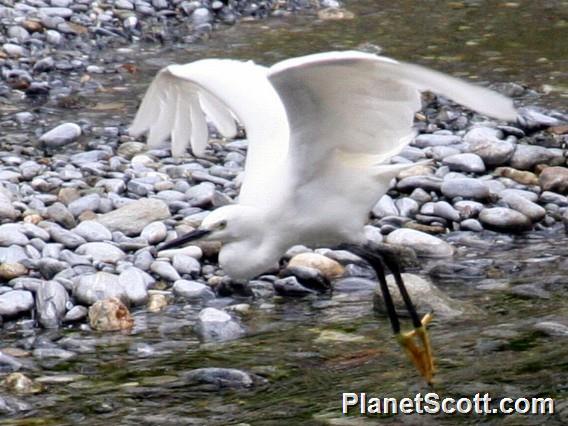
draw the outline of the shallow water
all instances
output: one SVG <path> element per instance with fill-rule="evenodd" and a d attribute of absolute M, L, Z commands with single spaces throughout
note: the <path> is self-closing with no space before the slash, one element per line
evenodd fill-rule
<path fill-rule="evenodd" d="M 46 363 L 33 377 L 77 374 L 69 383 L 48 384 L 44 393 L 24 398 L 36 408 L 22 419 L 0 420 L 1 424 L 162 424 L 358 424 L 341 418 L 341 392 L 367 392 L 377 396 L 406 397 L 429 390 L 405 359 L 392 337 L 386 317 L 374 314 L 369 292 L 302 299 L 277 299 L 273 305 L 243 299 L 253 307 L 243 321 L 250 331 L 247 338 L 223 345 L 200 345 L 191 329 L 200 307 L 176 303 L 160 313 L 135 312 L 136 326 L 133 334 L 101 334 L 62 329 L 59 334 L 92 343 L 95 349 L 68 362 Z M 101 77 L 107 91 L 96 96 L 97 108 L 86 107 L 71 111 L 54 111 L 54 117 L 90 118 L 94 125 L 126 124 L 154 72 L 166 64 L 213 56 L 245 58 L 268 64 L 287 57 L 325 50 L 355 48 L 367 42 L 381 46 L 386 54 L 483 81 L 516 81 L 538 90 L 552 90 L 537 102 L 561 108 L 566 99 L 568 82 L 567 3 L 559 1 L 479 2 L 404 1 L 398 2 L 364 0 L 347 2 L 347 8 L 357 15 L 354 20 L 320 21 L 308 15 L 243 24 L 214 33 L 211 40 L 190 46 L 174 46 L 159 50 L 149 46 L 116 52 L 127 62 L 137 61 L 138 73 L 122 75 L 121 79 Z M 434 389 L 442 396 L 465 396 L 487 392 L 496 398 L 506 396 L 551 396 L 564 405 L 564 422 L 568 416 L 568 349 L 565 338 L 544 336 L 531 330 L 532 324 L 543 318 L 568 319 L 568 287 L 568 239 L 560 228 L 554 232 L 515 237 L 492 234 L 460 240 L 458 254 L 450 261 L 425 263 L 417 273 L 424 274 L 436 266 L 468 263 L 483 265 L 480 276 L 452 273 L 434 277 L 434 282 L 451 296 L 479 309 L 480 313 L 449 322 L 436 319 L 430 328 L 439 371 Z M 234 367 L 266 377 L 267 383 L 251 390 L 209 391 L 182 384 L 180 374 L 199 367 Z M 405 417 L 382 417 L 386 424 L 502 424 L 503 417 Z M 552 295 L 549 299 L 525 299 L 511 295 L 507 290 L 477 289 L 477 285 L 516 285 L 541 282 Z M 506 418 L 507 424 L 543 424 L 543 418 L 521 416 Z M 3 348 L 26 336 L 21 331 L 2 331 Z M 548 422 L 562 424 L 557 416 Z"/>

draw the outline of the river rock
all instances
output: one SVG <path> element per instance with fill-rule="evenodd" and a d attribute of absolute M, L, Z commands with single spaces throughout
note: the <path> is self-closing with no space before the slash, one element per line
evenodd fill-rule
<path fill-rule="evenodd" d="M 532 172 L 518 170 L 511 167 L 497 167 L 494 172 L 495 175 L 509 178 L 524 185 L 538 185 L 539 181 L 538 177 Z"/>
<path fill-rule="evenodd" d="M 88 313 L 90 326 L 95 330 L 102 331 L 109 331 L 128 330 L 132 328 L 134 324 L 134 321 L 127 308 L 118 298 L 107 298 L 109 299 L 100 300 L 93 304 L 89 309 Z"/>
<path fill-rule="evenodd" d="M 502 131 L 497 129 L 486 127 L 476 127 L 467 132 L 464 138 L 464 143 L 466 143 L 469 151 L 479 156 L 485 164 L 490 166 L 501 165 L 507 163 L 513 155 L 515 148 L 515 144 L 508 140 L 502 140 Z"/>
<path fill-rule="evenodd" d="M 16 224 L 5 224 L 0 226 L 0 246 L 5 246 L 17 245 L 24 246 L 29 243 L 29 239 L 21 230 L 20 226 Z"/>
<path fill-rule="evenodd" d="M 256 381 L 266 382 L 266 380 L 252 376 L 250 374 L 240 370 L 229 368 L 221 368 L 209 367 L 207 368 L 201 368 L 189 371 L 189 372 L 182 374 L 183 381 L 189 385 L 197 385 L 206 386 L 212 390 L 227 388 L 239 389 L 252 387 Z"/>
<path fill-rule="evenodd" d="M 466 313 L 471 313 L 474 309 L 466 306 L 463 302 L 452 299 L 427 280 L 417 275 L 403 272 L 402 277 L 410 297 L 414 303 L 417 311 L 420 315 L 424 315 L 433 311 L 434 316 L 445 319 L 449 319 L 459 317 Z M 387 275 L 387 283 L 397 312 L 404 315 L 407 312 L 404 303 L 394 279 L 393 275 Z M 374 301 L 374 306 L 376 310 L 382 313 L 386 313 L 386 309 L 384 303 L 380 287 L 376 286 Z"/>
<path fill-rule="evenodd" d="M 185 255 L 181 254 L 178 254 L 173 257 L 172 262 L 173 267 L 177 272 L 181 274 L 198 275 L 201 269 L 201 266 L 198 260 L 190 256 Z"/>
<path fill-rule="evenodd" d="M 135 236 L 140 234 L 145 226 L 153 222 L 165 219 L 171 215 L 168 206 L 164 201 L 156 199 L 140 199 L 125 205 L 114 211 L 104 214 L 98 216 L 97 221 L 104 225 L 108 229 L 112 231 L 119 231 L 130 236 Z"/>
<path fill-rule="evenodd" d="M 546 167 L 541 173 L 539 177 L 539 181 L 543 191 L 551 191 L 563 194 L 568 194 L 568 167 Z"/>
<path fill-rule="evenodd" d="M 99 194 L 94 193 L 79 198 L 69 203 L 68 208 L 71 214 L 72 214 L 76 217 L 80 216 L 83 212 L 88 211 L 95 211 L 98 209 L 101 202 L 101 198 Z"/>
<path fill-rule="evenodd" d="M 417 136 L 412 145 L 422 148 L 444 145 L 451 145 L 460 143 L 462 139 L 460 136 L 453 135 L 439 134 L 422 134 Z"/>
<path fill-rule="evenodd" d="M 57 223 L 67 228 L 71 228 L 75 226 L 76 222 L 74 217 L 68 209 L 63 203 L 59 202 L 55 202 L 47 208 L 46 213 L 47 217 Z"/>
<path fill-rule="evenodd" d="M 196 281 L 182 280 L 177 280 L 174 284 L 172 289 L 175 295 L 181 297 L 189 299 L 198 299 L 207 300 L 211 299 L 215 297 L 215 293 L 206 285 L 202 283 Z"/>
<path fill-rule="evenodd" d="M 174 267 L 169 263 L 165 261 L 155 261 L 150 265 L 150 270 L 156 274 L 160 277 L 168 281 L 174 282 L 182 278 L 181 277 Z"/>
<path fill-rule="evenodd" d="M 51 148 L 55 148 L 63 146 L 73 142 L 78 139 L 82 132 L 81 127 L 74 123 L 64 123 L 54 128 L 42 135 L 39 139 L 41 143 L 47 147 Z"/>
<path fill-rule="evenodd" d="M 110 298 L 118 298 L 124 301 L 128 301 L 128 296 L 124 288 L 121 284 L 117 275 L 105 272 L 96 272 L 98 273 L 80 276 L 73 289 L 73 295 L 79 302 L 88 306 L 98 301 Z"/>
<path fill-rule="evenodd" d="M 372 214 L 376 217 L 380 218 L 388 216 L 398 216 L 399 213 L 392 198 L 388 195 L 384 194 L 380 199 L 375 205 L 372 209 Z"/>
<path fill-rule="evenodd" d="M 308 252 L 298 254 L 293 257 L 288 264 L 288 268 L 297 267 L 303 267 L 316 269 L 318 271 L 329 280 L 332 280 L 341 276 L 344 274 L 344 267 L 338 262 L 323 255 L 315 253 Z"/>
<path fill-rule="evenodd" d="M 98 222 L 94 220 L 85 220 L 72 230 L 73 232 L 82 237 L 89 242 L 93 242 L 112 241 L 112 234 L 105 226 Z"/>
<path fill-rule="evenodd" d="M 401 191 L 406 192 L 411 191 L 417 188 L 420 188 L 426 191 L 440 191 L 442 184 L 442 179 L 438 177 L 432 176 L 412 176 L 401 179 L 397 184 L 397 188 Z"/>
<path fill-rule="evenodd" d="M 456 171 L 460 171 L 476 173 L 483 173 L 485 170 L 485 165 L 482 159 L 479 155 L 471 153 L 461 153 L 448 156 L 443 159 L 442 164 L 449 166 L 451 170 Z"/>
<path fill-rule="evenodd" d="M 15 290 L 0 294 L 0 316 L 12 317 L 22 313 L 30 311 L 34 305 L 34 299 L 31 292 L 23 290 Z"/>
<path fill-rule="evenodd" d="M 460 197 L 480 200 L 484 200 L 490 198 L 490 190 L 483 182 L 472 178 L 457 178 L 444 180 L 441 186 L 441 192 L 448 198 Z"/>
<path fill-rule="evenodd" d="M 484 225 L 488 228 L 500 231 L 520 232 L 528 230 L 532 227 L 532 222 L 527 216 L 517 211 L 508 208 L 500 207 L 495 207 L 493 208 L 486 208 L 481 211 L 479 215 L 479 219 L 483 225 Z"/>
<path fill-rule="evenodd" d="M 122 250 L 109 243 L 101 242 L 90 242 L 81 245 L 77 248 L 76 253 L 82 255 L 87 255 L 92 257 L 94 261 L 99 262 L 111 263 L 115 263 L 124 258 L 126 255 Z"/>
<path fill-rule="evenodd" d="M 25 266 L 20 263 L 16 262 L 17 263 L 4 263 L 0 264 L 0 279 L 7 281 L 27 274 L 28 270 Z"/>
<path fill-rule="evenodd" d="M 197 333 L 204 342 L 222 342 L 237 339 L 243 336 L 245 332 L 241 325 L 237 322 L 227 313 L 215 308 L 209 307 L 202 310 L 199 314 L 195 329 Z"/>
<path fill-rule="evenodd" d="M 55 281 L 47 281 L 40 285 L 36 294 L 36 308 L 39 323 L 45 328 L 57 328 L 59 325 L 66 311 L 66 306 L 68 299 L 68 294 L 64 287 L 59 283 Z"/>
<path fill-rule="evenodd" d="M 511 208 L 523 214 L 527 217 L 533 222 L 537 222 L 544 218 L 546 211 L 544 208 L 533 202 L 524 197 L 514 193 L 509 193 L 504 195 L 501 199 L 503 201 Z"/>
<path fill-rule="evenodd" d="M 563 161 L 562 153 L 558 150 L 548 149 L 541 146 L 518 144 L 510 162 L 511 167 L 522 170 L 529 170 L 538 164 L 543 164 L 558 165 L 556 163 Z"/>
<path fill-rule="evenodd" d="M 137 268 L 133 267 L 129 267 L 120 273 L 118 278 L 118 282 L 123 288 L 126 294 L 128 301 L 133 305 L 142 305 L 148 302 L 148 293 L 146 281 L 143 272 Z"/>
<path fill-rule="evenodd" d="M 417 255 L 427 257 L 445 257 L 452 256 L 454 252 L 453 247 L 444 241 L 438 238 L 420 231 L 409 229 L 398 229 L 387 235 L 386 243 L 405 246 L 412 248 L 415 251 Z"/>
<path fill-rule="evenodd" d="M 148 244 L 154 245 L 162 241 L 166 238 L 167 233 L 167 229 L 166 225 L 162 222 L 152 222 L 144 227 L 141 233 L 141 237 L 148 241 Z"/>

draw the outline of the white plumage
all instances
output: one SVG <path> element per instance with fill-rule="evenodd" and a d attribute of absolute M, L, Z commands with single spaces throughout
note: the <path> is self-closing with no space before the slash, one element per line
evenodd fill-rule
<path fill-rule="evenodd" d="M 504 120 L 515 120 L 516 113 L 510 99 L 491 91 L 425 68 L 366 53 L 348 51 L 322 53 L 286 60 L 268 68 L 249 62 L 213 59 L 200 60 L 186 65 L 172 65 L 161 70 L 147 91 L 130 131 L 135 136 L 148 132 L 149 146 L 158 146 L 171 137 L 173 155 L 182 155 L 190 144 L 194 155 L 202 155 L 208 140 L 206 115 L 224 137 L 236 136 L 236 119 L 245 127 L 249 143 L 243 183 L 237 204 L 217 209 L 205 219 L 200 227 L 204 238 L 224 242 L 219 261 L 226 272 L 235 278 L 250 278 L 269 269 L 289 247 L 296 244 L 323 245 L 362 241 L 362 230 L 372 206 L 388 190 L 389 181 L 408 165 L 390 165 L 387 161 L 413 139 L 413 116 L 421 107 L 420 91 L 429 90 L 449 98 L 483 114 Z"/>

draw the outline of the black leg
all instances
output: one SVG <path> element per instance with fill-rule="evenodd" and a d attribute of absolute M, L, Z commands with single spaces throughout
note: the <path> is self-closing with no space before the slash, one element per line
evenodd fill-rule
<path fill-rule="evenodd" d="M 389 319 L 395 336 L 419 372 L 431 385 L 434 371 L 433 357 L 429 339 L 426 329 L 426 325 L 431 319 L 431 314 L 427 314 L 421 321 L 402 279 L 399 263 L 391 251 L 386 247 L 375 245 L 365 247 L 351 244 L 343 244 L 337 248 L 349 251 L 365 260 L 374 270 L 378 279 Z M 414 330 L 406 333 L 401 333 L 400 321 L 395 308 L 385 277 L 385 265 L 389 268 L 393 275 L 400 293 L 413 324 Z"/>

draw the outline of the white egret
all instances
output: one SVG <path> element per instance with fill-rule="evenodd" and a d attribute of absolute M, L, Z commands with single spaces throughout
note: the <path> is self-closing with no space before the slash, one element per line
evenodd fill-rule
<path fill-rule="evenodd" d="M 413 320 L 415 331 L 402 335 L 384 278 L 380 256 L 365 248 L 363 229 L 368 220 L 370 209 L 388 189 L 390 180 L 409 165 L 388 164 L 388 160 L 412 140 L 414 115 L 421 107 L 420 92 L 426 90 L 442 95 L 481 113 L 504 120 L 515 120 L 516 113 L 510 99 L 492 91 L 422 67 L 356 51 L 315 54 L 283 61 L 268 68 L 253 63 L 233 60 L 207 59 L 184 65 L 171 65 L 161 70 L 149 87 L 130 130 L 135 137 L 149 131 L 148 144 L 154 148 L 171 137 L 172 155 L 182 155 L 190 144 L 194 155 L 203 155 L 208 139 L 206 115 L 224 137 L 235 137 L 237 130 L 235 119 L 243 125 L 247 133 L 248 147 L 244 176 L 237 204 L 220 207 L 205 218 L 198 229 L 165 244 L 164 248 L 176 246 L 198 239 L 223 242 L 219 257 L 219 264 L 230 277 L 249 280 L 271 268 L 289 247 L 300 244 L 316 247 L 350 243 L 352 250 L 370 262 L 379 277 L 393 328 L 411 359 L 429 382 L 434 372 L 429 340 L 425 330 L 426 318 L 420 321 L 405 290 L 394 258 L 388 256 L 386 263 L 393 272 Z M 417 335 L 421 346 L 413 340 Z"/>

